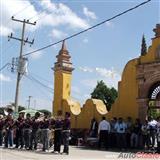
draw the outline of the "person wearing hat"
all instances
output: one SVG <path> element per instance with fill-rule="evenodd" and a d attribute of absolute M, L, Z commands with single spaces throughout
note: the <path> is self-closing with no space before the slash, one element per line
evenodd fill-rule
<path fill-rule="evenodd" d="M 63 121 L 63 129 L 62 133 L 63 141 L 64 149 L 63 150 L 63 154 L 67 154 L 68 156 L 69 152 L 69 143 L 70 131 L 71 125 L 70 118 L 70 114 L 71 113 L 67 112 L 65 114 L 65 119 Z"/>

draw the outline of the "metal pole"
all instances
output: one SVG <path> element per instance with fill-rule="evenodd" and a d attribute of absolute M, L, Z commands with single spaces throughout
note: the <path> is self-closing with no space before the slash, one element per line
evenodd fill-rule
<path fill-rule="evenodd" d="M 15 111 L 18 112 L 18 107 L 19 97 L 19 93 L 20 81 L 22 76 L 20 72 L 18 72 L 17 75 L 16 91 L 15 98 Z M 20 51 L 19 60 L 21 60 L 22 56 L 23 49 L 24 39 L 25 25 L 25 19 L 23 22 L 22 35 L 22 37 Z"/>
<path fill-rule="evenodd" d="M 31 98 L 33 96 L 29 96 L 28 103 L 28 110 L 30 108 L 30 104 Z"/>

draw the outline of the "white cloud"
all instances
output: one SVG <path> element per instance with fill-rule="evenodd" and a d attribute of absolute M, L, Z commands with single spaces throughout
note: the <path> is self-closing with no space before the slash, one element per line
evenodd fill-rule
<path fill-rule="evenodd" d="M 11 78 L 8 76 L 3 75 L 5 74 L 0 73 L 0 81 L 4 81 L 9 82 L 11 81 Z"/>
<path fill-rule="evenodd" d="M 42 25 L 48 25 L 53 26 L 66 25 L 71 28 L 77 28 L 84 29 L 88 27 L 90 27 L 89 26 L 88 22 L 80 17 L 74 12 L 66 5 L 62 3 L 54 3 L 49 0 L 47 1 L 41 1 L 40 3 L 43 9 L 47 7 L 48 7 L 48 9 L 47 11 L 43 13 L 41 17 L 46 17 L 43 20 Z M 50 14 L 48 13 L 53 12 Z"/>
<path fill-rule="evenodd" d="M 91 11 L 86 7 L 83 7 L 83 14 L 87 17 L 93 19 L 97 19 L 97 17 L 95 13 Z"/>
<path fill-rule="evenodd" d="M 88 79 L 82 80 L 81 83 L 86 86 L 88 86 L 88 87 L 93 89 L 96 86 L 97 82 L 98 81 L 103 80 L 109 87 L 113 87 L 118 88 L 118 81 L 120 81 L 121 77 L 121 73 L 120 73 L 113 68 L 112 69 L 108 69 L 99 67 L 94 68 L 84 67 L 79 67 L 80 70 L 84 72 L 91 73 L 93 73 L 96 78 Z"/>
<path fill-rule="evenodd" d="M 0 36 L 7 36 L 12 32 L 14 31 L 10 28 L 5 27 L 7 26 L 0 26 Z"/>
<path fill-rule="evenodd" d="M 37 51 L 39 52 L 36 52 L 30 55 L 30 56 L 32 60 L 36 60 L 40 59 L 43 55 L 43 52 L 41 51 Z M 37 49 L 38 48 L 33 48 L 27 47 L 26 52 L 24 53 L 28 53 L 33 51 Z"/>
<path fill-rule="evenodd" d="M 18 11 L 22 11 L 19 14 L 15 15 L 15 18 L 20 20 L 27 19 L 31 18 L 30 22 L 34 22 L 35 20 L 40 19 L 37 23 L 36 26 L 32 26 L 25 28 L 29 31 L 33 31 L 38 28 L 44 26 L 64 26 L 64 25 L 71 28 L 72 29 L 84 29 L 90 26 L 87 20 L 83 19 L 79 16 L 66 5 L 62 3 L 59 3 L 51 2 L 51 0 L 40 1 L 38 2 L 37 0 L 37 5 L 39 5 L 40 10 L 37 10 L 30 0 L 21 1 L 19 0 L 1 0 L 0 2 L 1 10 L 0 19 L 1 23 L 0 28 L 0 36 L 5 36 L 18 29 L 22 29 L 22 24 L 17 22 L 12 21 L 11 18 L 15 13 L 18 13 Z M 41 10 L 46 10 L 42 13 Z"/>
<path fill-rule="evenodd" d="M 119 74 L 117 73 L 115 73 L 117 72 L 112 69 L 110 70 L 109 68 L 109 70 L 105 68 L 98 68 L 98 67 L 95 69 L 98 74 L 104 77 L 109 78 L 107 77 L 112 78 L 113 78 Z"/>
<path fill-rule="evenodd" d="M 107 27 L 114 27 L 114 24 L 112 22 L 108 21 L 105 23 Z"/>
<path fill-rule="evenodd" d="M 83 41 L 84 43 L 88 43 L 90 41 L 86 38 L 84 38 Z"/>
<path fill-rule="evenodd" d="M 53 29 L 51 35 L 53 38 L 54 39 L 61 39 L 66 37 L 67 35 L 67 34 L 59 30 L 55 29 Z"/>
<path fill-rule="evenodd" d="M 32 54 L 31 53 L 31 58 L 34 60 L 40 59 L 42 56 L 42 52 L 38 51 L 40 52 L 36 52 Z"/>
<path fill-rule="evenodd" d="M 17 22 L 13 22 L 11 19 L 12 16 L 16 13 L 18 13 L 18 11 L 22 11 L 21 13 L 16 15 L 15 18 L 20 19 L 27 19 L 31 17 L 32 17 L 37 14 L 37 12 L 34 7 L 30 2 L 29 0 L 22 1 L 16 0 L 11 0 L 5 1 L 7 0 L 2 0 L 0 1 L 1 11 L 0 18 L 1 22 L 0 29 L 0 34 L 1 36 L 5 36 L 17 29 L 21 28 L 22 26 L 22 24 Z M 28 30 L 33 30 L 33 27 L 27 27 Z M 25 8 L 30 5 L 25 11 L 24 7 Z M 24 9 L 23 11 L 21 10 Z"/>
<path fill-rule="evenodd" d="M 79 67 L 80 70 L 84 72 L 89 72 L 91 73 L 95 70 L 94 69 L 87 67 Z"/>

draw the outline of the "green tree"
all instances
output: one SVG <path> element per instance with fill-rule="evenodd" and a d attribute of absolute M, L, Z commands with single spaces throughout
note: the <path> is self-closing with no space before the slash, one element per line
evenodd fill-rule
<path fill-rule="evenodd" d="M 99 81 L 98 81 L 96 86 L 95 88 L 91 94 L 91 98 L 101 99 L 104 103 L 106 105 L 108 112 L 111 108 L 111 105 L 114 103 L 116 98 L 117 98 L 118 94 L 117 90 L 113 87 L 111 88 L 107 87 L 107 86 L 103 81 L 103 80 Z"/>
<path fill-rule="evenodd" d="M 26 109 L 24 106 L 18 106 L 18 112 L 19 112 Z"/>

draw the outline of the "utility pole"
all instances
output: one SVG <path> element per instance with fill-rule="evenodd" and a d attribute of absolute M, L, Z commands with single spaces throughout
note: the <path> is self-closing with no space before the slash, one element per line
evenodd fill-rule
<path fill-rule="evenodd" d="M 28 110 L 30 107 L 30 103 L 32 96 L 29 96 L 28 99 Z"/>
<path fill-rule="evenodd" d="M 15 99 L 15 111 L 18 112 L 18 108 L 19 94 L 20 81 L 23 75 L 22 70 L 24 60 L 23 53 L 23 46 L 27 43 L 31 45 L 34 43 L 34 38 L 32 41 L 28 41 L 28 38 L 25 39 L 24 36 L 25 32 L 25 28 L 26 24 L 35 25 L 36 25 L 36 22 L 32 23 L 28 21 L 30 20 L 25 20 L 25 18 L 22 22 L 22 20 L 15 19 L 12 15 L 12 20 L 18 22 L 23 23 L 22 33 L 21 38 L 19 38 L 13 37 L 13 36 L 12 32 L 10 36 L 8 36 L 9 40 L 12 39 L 13 39 L 17 40 L 21 42 L 20 51 L 19 57 L 18 60 L 17 78 L 16 88 Z"/>

